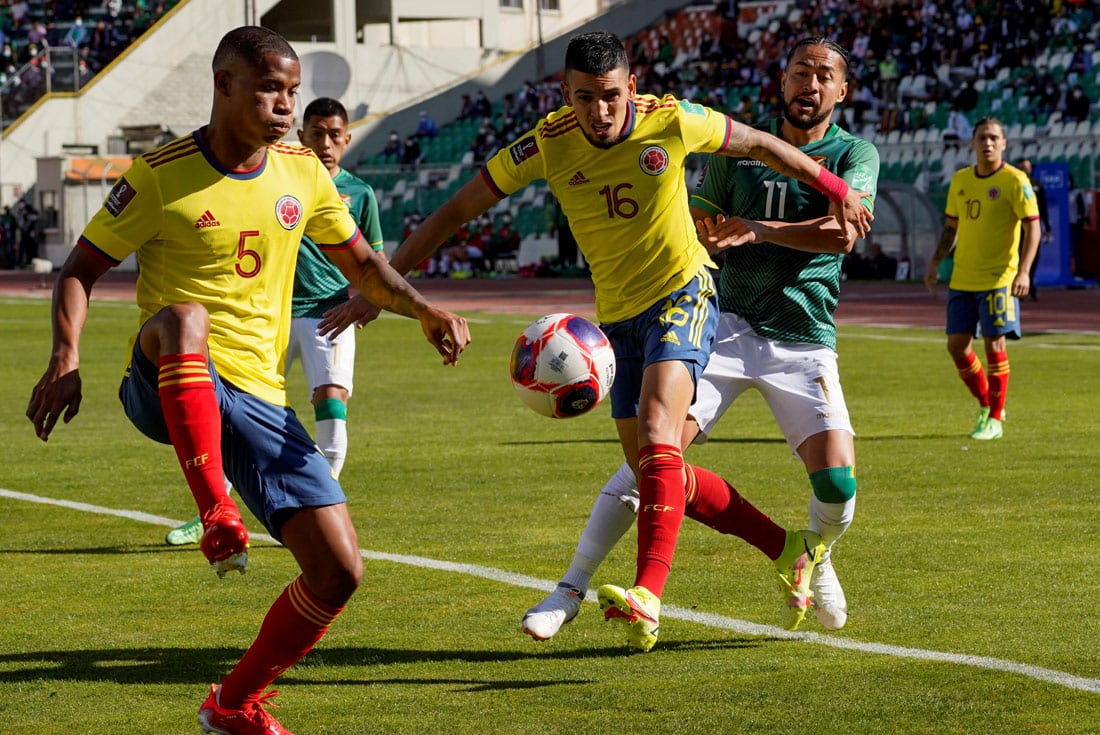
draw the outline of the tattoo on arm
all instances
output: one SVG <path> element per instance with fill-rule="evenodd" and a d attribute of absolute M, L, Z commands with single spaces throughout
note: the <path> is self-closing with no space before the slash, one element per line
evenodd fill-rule
<path fill-rule="evenodd" d="M 933 258 L 934 262 L 939 262 L 944 259 L 955 241 L 957 229 L 949 224 L 946 224 L 941 232 Z"/>

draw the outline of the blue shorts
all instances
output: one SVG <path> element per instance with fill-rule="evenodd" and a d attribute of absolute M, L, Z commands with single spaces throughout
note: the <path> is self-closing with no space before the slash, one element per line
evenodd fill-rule
<path fill-rule="evenodd" d="M 719 310 L 716 291 L 710 270 L 705 267 L 686 286 L 673 292 L 634 317 L 618 322 L 600 324 L 616 354 L 616 375 L 611 391 L 612 416 L 616 419 L 637 417 L 644 368 L 653 363 L 680 359 L 688 369 L 694 385 L 708 362 L 718 322 Z"/>
<path fill-rule="evenodd" d="M 274 405 L 239 389 L 221 378 L 211 364 L 210 370 L 222 419 L 222 449 L 224 473 L 252 513 L 276 539 L 280 538 L 279 527 L 296 509 L 327 506 L 346 502 L 346 498 L 328 463 L 291 408 Z M 119 389 L 119 396 L 127 416 L 138 430 L 155 441 L 171 444 L 157 390 L 158 370 L 135 343 L 130 363 Z"/>
<path fill-rule="evenodd" d="M 963 291 L 952 289 L 948 290 L 946 334 L 956 334 L 967 333 L 978 336 L 977 328 L 980 324 L 982 337 L 990 338 L 1007 337 L 1011 339 L 1019 339 L 1021 335 L 1020 323 L 1019 300 L 1011 294 L 1011 286 L 1006 286 L 986 291 Z"/>

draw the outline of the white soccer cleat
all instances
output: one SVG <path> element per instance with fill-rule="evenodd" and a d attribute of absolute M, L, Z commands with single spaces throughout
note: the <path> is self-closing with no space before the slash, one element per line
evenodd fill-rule
<path fill-rule="evenodd" d="M 847 605 L 845 596 L 830 558 L 826 557 L 816 565 L 811 576 L 810 587 L 813 593 L 812 600 L 813 609 L 819 623 L 827 630 L 838 630 L 845 625 L 847 618 Z"/>
<path fill-rule="evenodd" d="M 522 631 L 537 641 L 547 640 L 555 635 L 561 627 L 575 618 L 579 611 L 584 594 L 568 586 L 560 585 L 545 598 L 526 612 L 521 623 Z"/>

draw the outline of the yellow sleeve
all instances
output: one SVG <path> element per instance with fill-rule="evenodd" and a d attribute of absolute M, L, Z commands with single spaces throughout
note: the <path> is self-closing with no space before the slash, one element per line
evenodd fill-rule
<path fill-rule="evenodd" d="M 124 176 L 118 180 L 107 196 L 103 204 L 84 228 L 80 239 L 82 243 L 93 248 L 117 264 L 150 240 L 155 239 L 162 229 L 163 211 L 162 197 L 155 177 L 143 159 L 138 158 Z"/>
<path fill-rule="evenodd" d="M 507 146 L 501 149 L 486 162 L 483 171 L 486 180 L 492 190 L 501 198 L 509 196 L 536 180 L 546 178 L 545 162 L 539 142 L 538 130 L 546 121 L 541 121 L 535 128 L 521 135 Z"/>
<path fill-rule="evenodd" d="M 713 153 L 725 148 L 731 135 L 732 121 L 725 114 L 699 104 L 685 100 L 679 100 L 677 106 L 677 114 L 680 122 L 681 134 L 686 150 L 699 153 Z"/>

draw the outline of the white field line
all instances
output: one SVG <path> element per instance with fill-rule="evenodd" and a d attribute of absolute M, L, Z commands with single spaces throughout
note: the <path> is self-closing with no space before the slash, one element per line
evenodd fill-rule
<path fill-rule="evenodd" d="M 715 614 L 685 609 L 670 605 L 661 607 L 663 616 L 742 634 L 801 641 L 851 651 L 967 666 L 1011 673 L 1076 690 L 1100 693 L 1100 679 L 1092 679 L 1054 670 L 997 658 L 945 652 L 854 640 L 808 632 L 790 632 L 777 627 L 759 624 Z M 362 549 L 361 554 L 366 560 L 381 561 L 472 576 L 500 583 L 546 591 L 554 589 L 555 582 L 484 566 L 443 561 L 417 556 L 379 552 Z M 156 525 L 171 527 L 178 525 L 180 521 L 137 511 L 114 509 L 85 503 L 49 498 L 0 488 L 0 497 L 67 508 L 84 512 L 113 516 Z M 253 539 L 276 542 L 271 536 L 264 534 L 251 534 Z M 585 597 L 595 600 L 596 593 L 590 589 Z"/>

